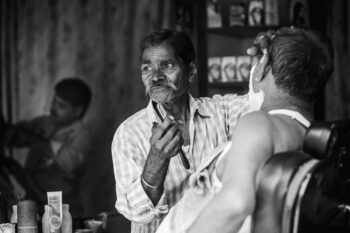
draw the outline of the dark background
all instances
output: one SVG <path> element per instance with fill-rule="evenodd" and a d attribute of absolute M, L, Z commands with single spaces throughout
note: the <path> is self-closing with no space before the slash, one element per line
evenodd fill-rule
<path fill-rule="evenodd" d="M 88 186 L 91 194 L 91 201 L 87 214 L 95 214 L 101 211 L 114 209 L 115 193 L 113 171 L 110 150 L 110 146 L 114 131 L 121 122 L 147 104 L 148 99 L 145 95 L 139 72 L 139 41 L 154 29 L 165 28 L 185 29 L 176 20 L 177 15 L 176 8 L 181 4 L 187 5 L 192 13 L 191 24 L 188 29 L 195 43 L 198 54 L 199 74 L 196 81 L 191 88 L 195 96 L 207 94 L 205 61 L 199 59 L 206 53 L 205 20 L 202 1 L 146 0 L 1 0 L 1 59 L 0 63 L 1 75 L 1 105 L 2 113 L 8 121 L 13 122 L 34 117 L 48 112 L 54 84 L 60 79 L 69 76 L 77 76 L 87 81 L 93 89 L 93 101 L 85 120 L 95 132 L 95 147 L 97 152 L 94 156 L 94 167 L 87 168 L 91 175 Z M 349 117 L 350 105 L 349 75 L 350 71 L 350 3 L 346 0 L 310 0 L 310 23 L 314 28 L 324 31 L 333 41 L 336 53 L 335 60 L 335 72 L 316 108 L 319 119 L 335 120 Z M 23 151 L 15 151 L 14 155 L 21 163 L 25 159 Z M 278 0 L 287 4 L 288 0 Z"/>

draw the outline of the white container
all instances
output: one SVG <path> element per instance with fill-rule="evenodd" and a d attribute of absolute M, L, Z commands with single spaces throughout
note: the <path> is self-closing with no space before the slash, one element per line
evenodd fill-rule
<path fill-rule="evenodd" d="M 62 233 L 72 233 L 72 226 L 73 222 L 71 214 L 69 210 L 69 204 L 63 204 L 62 209 L 63 210 L 62 215 Z"/>
<path fill-rule="evenodd" d="M 10 223 L 17 224 L 17 205 L 12 205 L 12 215 L 11 213 Z"/>
<path fill-rule="evenodd" d="M 47 205 L 45 205 L 45 211 L 42 217 L 42 233 L 50 233 L 50 224 L 51 210 L 52 212 L 51 206 Z"/>

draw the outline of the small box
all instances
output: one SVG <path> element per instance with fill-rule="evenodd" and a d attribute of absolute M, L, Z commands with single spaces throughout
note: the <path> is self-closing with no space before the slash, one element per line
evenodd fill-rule
<path fill-rule="evenodd" d="M 207 24 L 208 28 L 213 28 L 222 27 L 222 19 L 220 5 L 220 1 L 218 0 L 207 0 L 206 6 L 207 10 Z"/>
<path fill-rule="evenodd" d="M 209 58 L 208 59 L 208 82 L 211 83 L 218 83 L 222 82 L 221 75 L 221 58 L 219 57 L 211 57 Z"/>
<path fill-rule="evenodd" d="M 243 82 L 244 81 L 248 81 L 249 79 L 250 72 L 251 66 L 251 57 L 249 56 L 241 56 L 237 57 L 237 63 L 236 67 L 237 73 L 237 81 Z"/>
<path fill-rule="evenodd" d="M 222 82 L 235 82 L 237 81 L 236 72 L 236 57 L 232 56 L 228 57 L 223 57 L 222 59 L 221 66 L 221 70 Z"/>
<path fill-rule="evenodd" d="M 223 22 L 224 26 L 243 26 L 247 25 L 247 5 L 246 1 L 240 0 L 224 0 L 222 8 L 223 10 Z"/>
<path fill-rule="evenodd" d="M 260 26 L 264 25 L 264 16 L 265 14 L 264 9 L 264 5 L 263 1 L 257 1 L 253 0 L 255 1 L 250 1 L 249 5 L 248 14 L 248 25 L 251 26 Z"/>

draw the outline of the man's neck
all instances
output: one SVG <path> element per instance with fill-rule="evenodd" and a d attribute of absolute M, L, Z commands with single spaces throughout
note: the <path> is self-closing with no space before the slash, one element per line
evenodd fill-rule
<path fill-rule="evenodd" d="M 268 112 L 268 111 L 278 109 L 287 109 L 299 112 L 300 113 L 310 120 L 314 119 L 313 112 L 313 104 L 310 104 L 306 102 L 293 97 L 286 97 L 285 95 L 282 99 L 282 97 L 278 98 L 279 99 L 275 98 L 273 100 L 265 99 L 262 107 L 261 110 Z"/>

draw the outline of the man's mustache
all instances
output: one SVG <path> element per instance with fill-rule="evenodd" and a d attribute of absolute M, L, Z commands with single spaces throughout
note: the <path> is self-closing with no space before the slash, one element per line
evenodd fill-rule
<path fill-rule="evenodd" d="M 146 87 L 146 93 L 150 93 L 148 92 L 154 88 L 161 87 L 167 88 L 166 87 L 173 89 L 175 91 L 179 89 L 173 84 L 174 83 L 169 82 L 166 80 L 161 80 L 163 81 L 153 82 L 155 81 L 150 81 Z"/>

